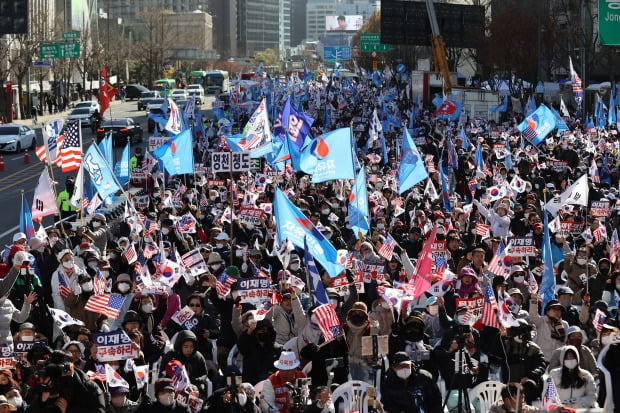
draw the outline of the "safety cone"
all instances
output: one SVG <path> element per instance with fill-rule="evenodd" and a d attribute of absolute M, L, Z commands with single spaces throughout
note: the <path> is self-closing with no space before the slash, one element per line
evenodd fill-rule
<path fill-rule="evenodd" d="M 24 164 L 28 164 L 29 162 L 29 156 L 28 149 L 25 149 L 23 161 Z"/>
<path fill-rule="evenodd" d="M 4 158 L 2 154 L 0 154 L 0 172 L 4 171 L 5 169 L 5 165 Z"/>

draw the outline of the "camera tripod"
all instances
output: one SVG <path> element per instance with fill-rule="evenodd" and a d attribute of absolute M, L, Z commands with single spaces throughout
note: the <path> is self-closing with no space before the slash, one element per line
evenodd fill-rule
<path fill-rule="evenodd" d="M 449 386 L 446 390 L 446 394 L 442 408 L 443 412 L 445 409 L 452 390 L 455 389 L 455 383 L 457 384 L 458 398 L 457 413 L 472 413 L 468 392 L 465 383 L 457 383 L 457 380 L 462 380 L 465 373 L 465 364 L 470 365 L 470 361 L 471 357 L 463 347 L 462 343 L 458 343 L 458 347 L 454 354 L 455 358 L 455 373 L 451 381 Z"/>

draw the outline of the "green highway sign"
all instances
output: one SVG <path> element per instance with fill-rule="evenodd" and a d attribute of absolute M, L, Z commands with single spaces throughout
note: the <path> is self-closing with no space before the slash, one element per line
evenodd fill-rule
<path fill-rule="evenodd" d="M 360 36 L 360 52 L 390 52 L 390 44 L 380 44 L 380 33 L 362 33 Z"/>
<path fill-rule="evenodd" d="M 62 39 L 69 39 L 71 40 L 80 39 L 80 32 L 74 31 L 70 32 L 63 32 L 62 35 Z"/>
<path fill-rule="evenodd" d="M 599 0 L 598 7 L 598 20 L 600 39 L 601 45 L 616 46 L 620 45 L 620 0 Z"/>
<path fill-rule="evenodd" d="M 74 42 L 67 43 L 44 43 L 40 44 L 39 55 L 40 59 L 47 59 L 76 58 L 80 58 L 80 43 Z"/>

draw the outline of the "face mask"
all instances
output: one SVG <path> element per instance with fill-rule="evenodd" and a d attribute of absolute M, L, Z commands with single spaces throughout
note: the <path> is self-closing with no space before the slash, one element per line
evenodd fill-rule
<path fill-rule="evenodd" d="M 245 406 L 247 402 L 247 395 L 244 393 L 238 393 L 237 396 L 237 400 L 240 406 Z"/>
<path fill-rule="evenodd" d="M 53 237 L 49 238 L 50 247 L 51 246 L 53 246 L 58 240 L 58 238 L 56 237 Z"/>
<path fill-rule="evenodd" d="M 601 343 L 604 347 L 605 346 L 612 343 L 613 342 L 615 337 L 611 334 L 609 334 L 601 338 Z"/>
<path fill-rule="evenodd" d="M 146 243 L 151 243 L 153 242 L 153 238 L 151 237 L 145 237 L 144 240 Z"/>
<path fill-rule="evenodd" d="M 610 274 L 609 273 L 609 268 L 601 268 L 600 270 L 601 274 L 606 275 Z"/>
<path fill-rule="evenodd" d="M 119 283 L 118 285 L 118 289 L 121 293 L 125 293 L 129 291 L 131 287 L 130 286 L 129 284 L 125 283 Z"/>
<path fill-rule="evenodd" d="M 290 268 L 292 271 L 296 271 L 299 270 L 300 266 L 300 264 L 298 263 L 292 263 L 294 264 L 290 264 Z"/>
<path fill-rule="evenodd" d="M 369 260 L 372 259 L 373 255 L 372 253 L 366 253 L 365 255 L 364 253 L 364 258 L 365 260 Z"/>
<path fill-rule="evenodd" d="M 96 262 L 90 262 L 86 265 L 88 265 L 88 267 L 94 270 L 96 270 L 98 267 L 98 263 Z"/>
<path fill-rule="evenodd" d="M 586 264 L 587 260 L 584 258 L 577 258 L 577 260 L 576 260 L 578 265 L 582 266 Z"/>
<path fill-rule="evenodd" d="M 117 371 L 118 370 L 120 366 L 118 365 L 112 365 L 110 366 L 113 370 Z"/>
<path fill-rule="evenodd" d="M 219 270 L 221 268 L 221 264 L 214 264 L 210 266 L 212 267 L 211 268 L 215 271 Z"/>
<path fill-rule="evenodd" d="M 92 224 L 93 228 L 98 228 L 102 225 L 99 222 L 95 221 L 93 221 Z"/>
<path fill-rule="evenodd" d="M 330 304 L 334 305 L 335 308 L 339 307 L 338 306 L 338 300 L 334 299 L 330 299 L 329 302 L 330 300 Z"/>
<path fill-rule="evenodd" d="M 20 396 L 16 396 L 14 397 L 8 398 L 8 400 L 9 404 L 18 408 L 22 406 L 23 401 L 21 397 Z"/>
<path fill-rule="evenodd" d="M 145 313 L 149 314 L 152 313 L 153 309 L 153 304 L 146 304 L 141 306 L 141 310 Z"/>
<path fill-rule="evenodd" d="M 349 317 L 349 320 L 353 325 L 358 326 L 365 324 L 367 320 L 367 317 L 363 315 L 354 314 Z"/>
<path fill-rule="evenodd" d="M 20 268 L 20 274 L 23 275 L 27 275 L 29 272 L 29 267 L 22 267 L 24 268 Z"/>
<path fill-rule="evenodd" d="M 571 305 L 571 301 L 570 299 L 566 300 L 568 299 L 562 299 L 564 300 L 559 300 L 560 304 L 565 307 L 569 307 Z"/>
<path fill-rule="evenodd" d="M 404 368 L 396 371 L 396 375 L 400 378 L 402 379 L 406 379 L 410 376 L 412 371 L 411 368 Z"/>
<path fill-rule="evenodd" d="M 242 257 L 243 255 L 243 250 L 236 250 L 235 252 L 235 256 L 238 257 Z"/>
<path fill-rule="evenodd" d="M 162 228 L 161 232 L 162 232 L 163 235 L 168 235 L 169 233 L 169 229 L 167 228 Z"/>
<path fill-rule="evenodd" d="M 578 348 L 582 345 L 581 344 L 582 340 L 577 338 L 578 339 L 569 339 L 567 340 L 567 344 L 574 346 Z"/>
<path fill-rule="evenodd" d="M 329 208 L 325 208 L 321 210 L 321 213 L 324 215 L 328 215 L 330 211 L 330 209 Z"/>
<path fill-rule="evenodd" d="M 117 254 L 112 252 L 109 253 L 109 258 L 111 259 L 115 259 L 117 256 Z"/>
<path fill-rule="evenodd" d="M 74 264 L 73 261 L 63 261 L 62 266 L 67 269 L 72 269 Z"/>
<path fill-rule="evenodd" d="M 461 316 L 456 316 L 455 319 L 458 324 L 463 324 L 463 322 L 465 318 L 466 315 L 459 315 Z"/>
<path fill-rule="evenodd" d="M 438 307 L 436 306 L 429 306 L 428 309 L 429 314 L 434 316 L 438 314 Z"/>
<path fill-rule="evenodd" d="M 385 301 L 381 302 L 381 307 L 385 309 L 390 309 L 390 303 L 389 303 Z"/>
<path fill-rule="evenodd" d="M 174 400 L 174 395 L 172 394 L 167 393 L 165 394 L 158 395 L 158 401 L 164 406 L 171 406 Z"/>
<path fill-rule="evenodd" d="M 44 246 L 41 246 L 37 248 L 36 251 L 40 252 L 40 253 L 44 252 L 45 248 Z"/>
<path fill-rule="evenodd" d="M 83 283 L 81 287 L 84 292 L 92 292 L 93 290 L 93 286 L 92 282 L 88 281 L 90 282 Z"/>
<path fill-rule="evenodd" d="M 332 234 L 331 233 L 328 233 L 324 234 L 324 237 L 326 240 L 330 240 L 332 236 Z"/>
<path fill-rule="evenodd" d="M 208 198 L 212 201 L 214 201 L 219 197 L 215 196 L 211 196 Z"/>
<path fill-rule="evenodd" d="M 562 237 L 555 237 L 556 242 L 558 243 L 562 243 Z"/>
<path fill-rule="evenodd" d="M 515 282 L 519 284 L 523 283 L 524 281 L 524 276 L 515 276 L 514 279 Z"/>
<path fill-rule="evenodd" d="M 385 225 L 381 223 L 379 224 L 377 224 L 377 229 L 384 229 L 385 227 Z"/>
<path fill-rule="evenodd" d="M 577 367 L 578 363 L 576 359 L 571 359 L 573 360 L 565 360 L 564 362 L 564 366 L 570 370 L 574 369 Z"/>

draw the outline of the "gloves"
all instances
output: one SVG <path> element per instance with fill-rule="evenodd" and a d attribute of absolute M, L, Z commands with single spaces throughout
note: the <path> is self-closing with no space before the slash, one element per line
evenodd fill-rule
<path fill-rule="evenodd" d="M 347 280 L 349 283 L 353 283 L 355 281 L 353 275 L 353 274 L 348 268 L 345 272 Z"/>

